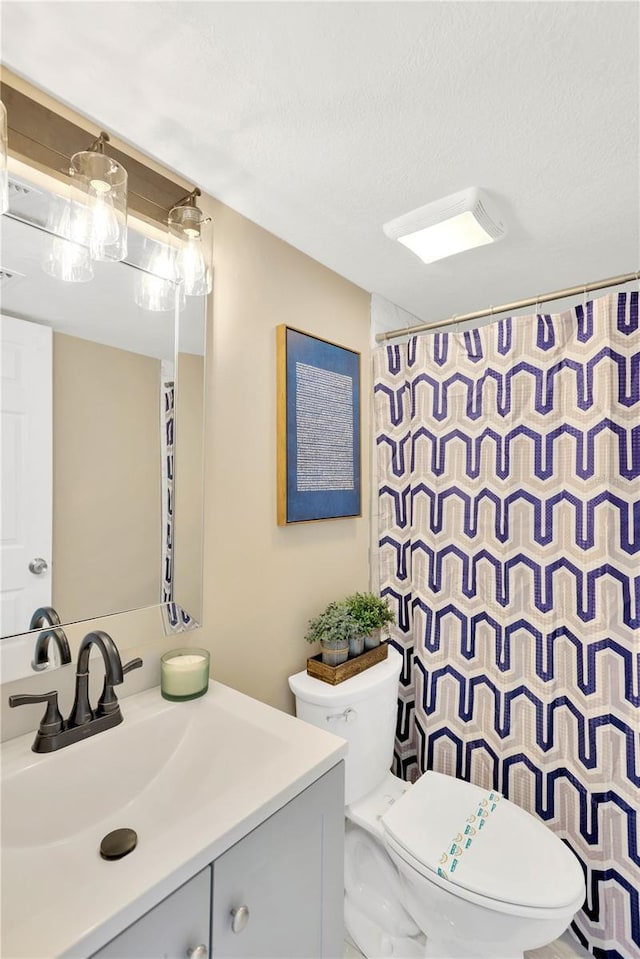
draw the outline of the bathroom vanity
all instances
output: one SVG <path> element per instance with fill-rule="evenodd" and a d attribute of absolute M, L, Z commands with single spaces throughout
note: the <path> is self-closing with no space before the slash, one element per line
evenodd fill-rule
<path fill-rule="evenodd" d="M 2 769 L 2 955 L 14 959 L 67 957 L 113 959 L 236 957 L 340 957 L 343 937 L 343 764 L 346 742 L 212 681 L 207 696 L 187 703 L 168 703 L 157 687 L 122 700 L 122 725 L 52 754 L 38 756 L 31 751 L 32 734 L 4 743 Z M 99 853 L 101 838 L 116 828 L 135 829 L 137 847 L 122 859 L 106 862 Z"/>

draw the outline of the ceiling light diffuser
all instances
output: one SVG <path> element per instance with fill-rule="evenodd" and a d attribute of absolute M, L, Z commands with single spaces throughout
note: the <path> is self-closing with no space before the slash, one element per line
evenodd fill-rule
<path fill-rule="evenodd" d="M 426 264 L 476 247 L 488 244 L 502 238 L 506 233 L 506 226 L 493 201 L 480 189 L 473 187 L 425 205 L 383 225 L 383 230 L 387 236 L 400 242 L 414 253 Z"/>

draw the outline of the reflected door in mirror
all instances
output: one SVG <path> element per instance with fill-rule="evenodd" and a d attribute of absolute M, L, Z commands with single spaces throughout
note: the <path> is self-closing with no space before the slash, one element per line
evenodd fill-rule
<path fill-rule="evenodd" d="M 0 522 L 0 635 L 23 632 L 28 626 L 32 612 L 39 607 L 51 605 L 52 495 L 52 331 L 46 327 L 3 315 L 0 319 L 1 381 L 2 512 Z"/>

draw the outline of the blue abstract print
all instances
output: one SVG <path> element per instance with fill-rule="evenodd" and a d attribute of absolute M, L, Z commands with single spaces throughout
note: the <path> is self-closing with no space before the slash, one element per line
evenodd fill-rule
<path fill-rule="evenodd" d="M 640 840 L 637 832 L 640 795 L 640 333 L 637 291 L 607 296 L 561 314 L 508 318 L 474 331 L 417 337 L 375 350 L 375 404 L 380 530 L 379 551 L 381 591 L 398 613 L 393 639 L 405 658 L 400 690 L 395 761 L 397 773 L 411 780 L 430 768 L 497 790 L 541 819 L 567 843 L 583 865 L 588 895 L 571 928 L 580 941 L 600 959 L 636 959 L 640 954 Z"/>

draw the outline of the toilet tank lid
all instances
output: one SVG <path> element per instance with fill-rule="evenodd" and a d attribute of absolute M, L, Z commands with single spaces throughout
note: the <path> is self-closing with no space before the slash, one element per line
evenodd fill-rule
<path fill-rule="evenodd" d="M 375 691 L 377 687 L 398 678 L 402 667 L 403 657 L 393 646 L 389 645 L 387 659 L 334 686 L 309 675 L 304 670 L 289 677 L 289 686 L 294 695 L 302 701 L 313 705 L 330 705 L 334 707 L 365 699 Z"/>

